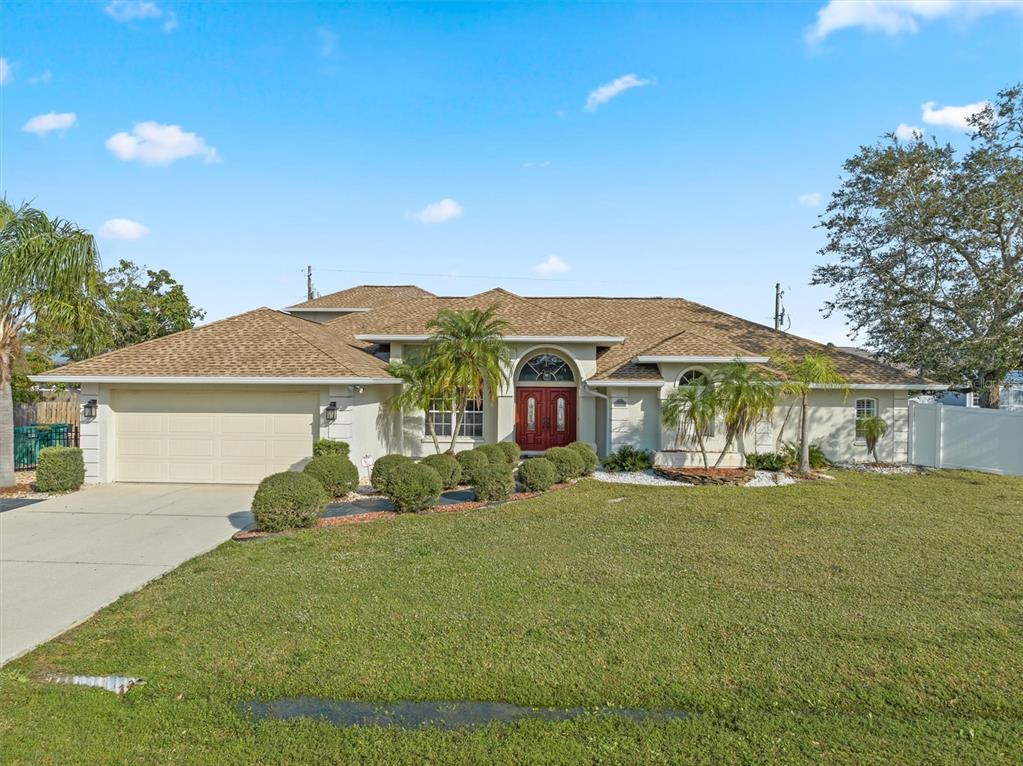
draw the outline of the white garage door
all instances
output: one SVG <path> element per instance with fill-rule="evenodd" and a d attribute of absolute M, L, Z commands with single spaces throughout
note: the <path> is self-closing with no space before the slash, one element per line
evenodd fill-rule
<path fill-rule="evenodd" d="M 169 389 L 115 390 L 112 395 L 112 408 L 115 413 L 115 480 L 133 482 L 225 483 L 256 483 L 270 473 L 301 467 L 311 453 L 318 410 L 318 393 L 314 391 L 223 390 L 184 391 Z"/>

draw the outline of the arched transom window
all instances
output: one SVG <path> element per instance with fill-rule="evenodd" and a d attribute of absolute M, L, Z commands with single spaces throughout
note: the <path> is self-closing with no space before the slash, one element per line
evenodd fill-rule
<path fill-rule="evenodd" d="M 527 361 L 520 372 L 519 381 L 545 381 L 570 382 L 575 380 L 571 367 L 560 357 L 554 354 L 544 353 L 534 356 Z"/>
<path fill-rule="evenodd" d="M 706 385 L 709 383 L 707 376 L 703 371 L 695 369 L 691 369 L 683 372 L 679 377 L 677 382 L 677 386 Z"/>

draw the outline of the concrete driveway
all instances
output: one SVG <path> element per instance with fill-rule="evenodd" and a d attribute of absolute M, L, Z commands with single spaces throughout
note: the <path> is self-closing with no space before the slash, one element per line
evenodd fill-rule
<path fill-rule="evenodd" d="M 236 531 L 252 524 L 249 508 L 255 487 L 230 485 L 114 484 L 87 487 L 79 491 L 0 513 L 0 665 L 81 622 L 103 606 L 228 539 Z"/>

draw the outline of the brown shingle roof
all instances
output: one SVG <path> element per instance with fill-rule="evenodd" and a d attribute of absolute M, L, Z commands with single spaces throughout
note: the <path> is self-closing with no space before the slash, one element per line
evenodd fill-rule
<path fill-rule="evenodd" d="M 371 309 L 380 307 L 392 302 L 433 296 L 429 292 L 414 285 L 361 285 L 321 296 L 289 307 L 295 309 L 329 309 L 334 308 L 357 309 Z"/>
<path fill-rule="evenodd" d="M 221 377 L 386 377 L 385 363 L 370 353 L 370 347 L 330 331 L 322 325 L 264 307 L 209 324 L 117 350 L 50 371 L 42 376 Z"/>

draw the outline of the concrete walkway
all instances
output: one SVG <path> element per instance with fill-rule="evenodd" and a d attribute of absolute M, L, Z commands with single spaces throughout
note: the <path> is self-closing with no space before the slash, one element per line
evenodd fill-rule
<path fill-rule="evenodd" d="M 88 618 L 101 607 L 228 539 L 236 531 L 252 524 L 249 509 L 255 486 L 148 484 L 115 484 L 86 487 L 80 491 L 0 513 L 0 665 Z"/>

